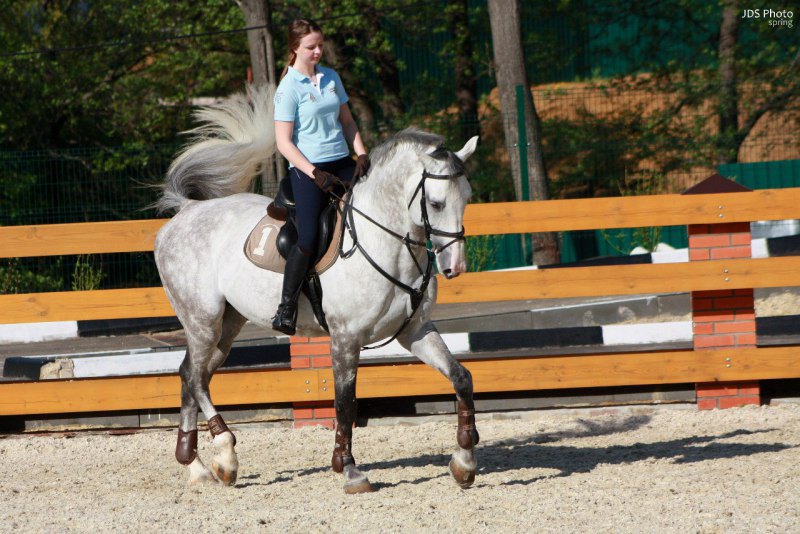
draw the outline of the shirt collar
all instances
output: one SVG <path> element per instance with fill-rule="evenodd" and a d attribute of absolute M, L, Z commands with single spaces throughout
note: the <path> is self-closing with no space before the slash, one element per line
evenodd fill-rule
<path fill-rule="evenodd" d="M 290 73 L 295 80 L 302 82 L 309 82 L 311 81 L 308 77 L 301 73 L 292 66 L 288 66 L 288 73 Z M 320 81 L 325 74 L 321 68 L 317 66 L 316 71 L 317 79 Z"/>

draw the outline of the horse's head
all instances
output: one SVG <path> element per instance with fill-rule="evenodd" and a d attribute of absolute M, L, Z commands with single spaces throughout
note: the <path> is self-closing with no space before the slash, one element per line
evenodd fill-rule
<path fill-rule="evenodd" d="M 463 225 L 463 217 L 466 205 L 472 192 L 466 176 L 464 162 L 474 153 L 478 140 L 477 136 L 472 138 L 457 152 L 451 152 L 440 146 L 418 156 L 422 166 L 417 179 L 411 179 L 406 182 L 405 192 L 410 216 L 414 224 L 426 229 L 435 250 L 438 270 L 448 278 L 452 278 L 466 271 L 466 264 Z"/>

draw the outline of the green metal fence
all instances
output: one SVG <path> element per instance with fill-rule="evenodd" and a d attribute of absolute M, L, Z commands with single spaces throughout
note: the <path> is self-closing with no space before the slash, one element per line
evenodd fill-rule
<path fill-rule="evenodd" d="M 762 189 L 796 187 L 800 187 L 800 158 L 795 160 L 775 161 L 744 163 L 728 164 L 719 166 L 719 173 L 751 189 Z"/>

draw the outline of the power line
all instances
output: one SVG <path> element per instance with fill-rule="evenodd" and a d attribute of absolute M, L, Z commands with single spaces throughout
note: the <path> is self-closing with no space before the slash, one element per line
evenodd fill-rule
<path fill-rule="evenodd" d="M 136 45 L 140 45 L 178 40 L 227 34 L 240 33 L 253 30 L 264 29 L 268 25 L 260 25 L 230 30 L 223 30 L 186 34 L 169 36 L 159 39 L 137 40 L 110 41 L 92 44 L 58 48 L 42 49 L 32 51 L 18 52 L 7 54 L 0 54 L 0 58 L 13 57 L 19 57 L 77 51 L 101 48 L 109 48 L 121 46 Z"/>
<path fill-rule="evenodd" d="M 109 48 L 134 45 L 142 45 L 203 37 L 241 33 L 254 30 L 266 29 L 268 24 L 228 30 L 222 30 L 175 35 L 154 39 L 109 41 L 98 43 L 68 47 L 41 49 L 37 50 L 0 54 L 0 58 L 6 58 L 27 57 L 39 55 L 79 51 L 103 48 Z M 422 1 L 400 7 L 388 8 L 383 11 L 401 11 L 410 10 L 419 6 L 426 6 L 429 2 Z M 317 18 L 318 22 L 340 19 L 362 15 L 364 13 L 347 13 L 343 14 Z"/>

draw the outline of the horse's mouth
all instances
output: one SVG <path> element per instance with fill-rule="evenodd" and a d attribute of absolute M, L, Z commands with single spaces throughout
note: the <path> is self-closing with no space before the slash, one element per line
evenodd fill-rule
<path fill-rule="evenodd" d="M 443 273 L 446 279 L 451 279 L 456 277 L 460 274 L 459 272 L 455 272 L 450 269 L 447 269 L 443 271 Z"/>

